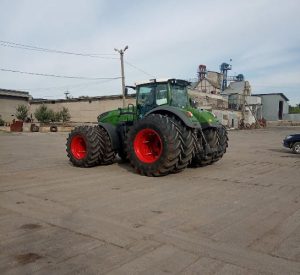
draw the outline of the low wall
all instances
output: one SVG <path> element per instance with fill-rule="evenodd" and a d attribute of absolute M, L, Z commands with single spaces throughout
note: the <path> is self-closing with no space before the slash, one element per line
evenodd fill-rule
<path fill-rule="evenodd" d="M 284 120 L 292 121 L 296 122 L 296 121 L 300 122 L 300 113 L 296 114 L 284 114 Z"/>
<path fill-rule="evenodd" d="M 40 102 L 31 102 L 30 107 L 30 112 L 34 119 L 34 114 L 37 108 L 38 108 L 43 104 L 49 108 L 56 112 L 62 110 L 63 106 L 64 107 L 68 108 L 71 116 L 71 121 L 74 122 L 86 123 L 91 122 L 97 122 L 97 116 L 102 113 L 110 110 L 117 109 L 122 106 L 122 101 L 121 97 L 116 99 L 110 99 L 88 100 L 84 100 L 76 101 L 68 100 Z M 126 105 L 135 103 L 135 98 L 126 98 Z"/>
<path fill-rule="evenodd" d="M 229 128 L 238 128 L 239 124 L 239 122 L 242 116 L 241 112 L 237 111 L 223 110 L 214 110 L 213 108 L 212 112 L 224 126 L 226 126 Z"/>
<path fill-rule="evenodd" d="M 271 127 L 284 126 L 300 126 L 300 121 L 291 121 L 285 120 L 281 120 L 279 121 L 267 121 L 267 127 Z"/>

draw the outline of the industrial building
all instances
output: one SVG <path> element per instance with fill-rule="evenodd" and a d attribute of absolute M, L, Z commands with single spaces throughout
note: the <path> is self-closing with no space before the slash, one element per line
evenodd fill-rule
<path fill-rule="evenodd" d="M 266 120 L 273 121 L 279 120 L 288 119 L 289 107 L 288 103 L 289 99 L 282 93 L 272 93 L 268 94 L 255 94 L 255 96 L 260 97 L 262 101 L 263 108 L 262 111 L 262 115 Z"/>
<path fill-rule="evenodd" d="M 199 65 L 198 72 L 198 77 L 197 81 L 193 83 L 189 93 L 192 98 L 197 102 L 199 107 L 213 112 L 223 124 L 229 127 L 237 128 L 241 120 L 250 125 L 254 123 L 261 118 L 262 112 L 262 106 L 260 97 L 251 97 L 251 87 L 249 82 L 244 80 L 244 76 L 241 74 L 231 77 L 228 76 L 228 71 L 231 70 L 231 65 L 223 62 L 220 66 L 220 72 L 208 71 L 207 70 L 205 65 Z"/>

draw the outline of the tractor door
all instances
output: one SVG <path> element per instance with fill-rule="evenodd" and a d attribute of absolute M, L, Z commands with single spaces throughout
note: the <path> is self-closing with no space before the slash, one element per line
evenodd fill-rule
<path fill-rule="evenodd" d="M 137 92 L 137 107 L 138 117 L 140 118 L 144 117 L 144 115 L 156 107 L 160 105 L 168 104 L 168 87 L 167 83 L 147 83 L 149 84 L 142 85 L 138 87 Z"/>

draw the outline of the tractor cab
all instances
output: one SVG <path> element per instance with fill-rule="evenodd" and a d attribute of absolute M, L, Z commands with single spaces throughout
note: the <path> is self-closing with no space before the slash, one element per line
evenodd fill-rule
<path fill-rule="evenodd" d="M 185 108 L 189 106 L 189 101 L 186 87 L 189 85 L 189 82 L 182 80 L 171 79 L 167 79 L 159 80 L 153 79 L 148 82 L 140 83 L 136 83 L 137 105 L 137 109 L 138 117 L 141 118 L 147 113 L 153 109 L 159 106 L 163 105 L 167 105 L 176 107 L 181 108 Z"/>

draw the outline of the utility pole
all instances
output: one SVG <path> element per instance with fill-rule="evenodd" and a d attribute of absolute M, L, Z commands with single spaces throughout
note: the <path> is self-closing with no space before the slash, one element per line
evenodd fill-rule
<path fill-rule="evenodd" d="M 124 66 L 124 59 L 123 61 L 124 52 L 128 49 L 128 45 L 127 47 L 126 45 L 124 49 L 120 49 L 120 50 L 115 48 L 114 50 L 120 54 L 121 68 L 122 87 L 122 94 L 123 104 L 123 108 L 127 107 L 126 106 L 125 97 L 125 83 Z"/>

